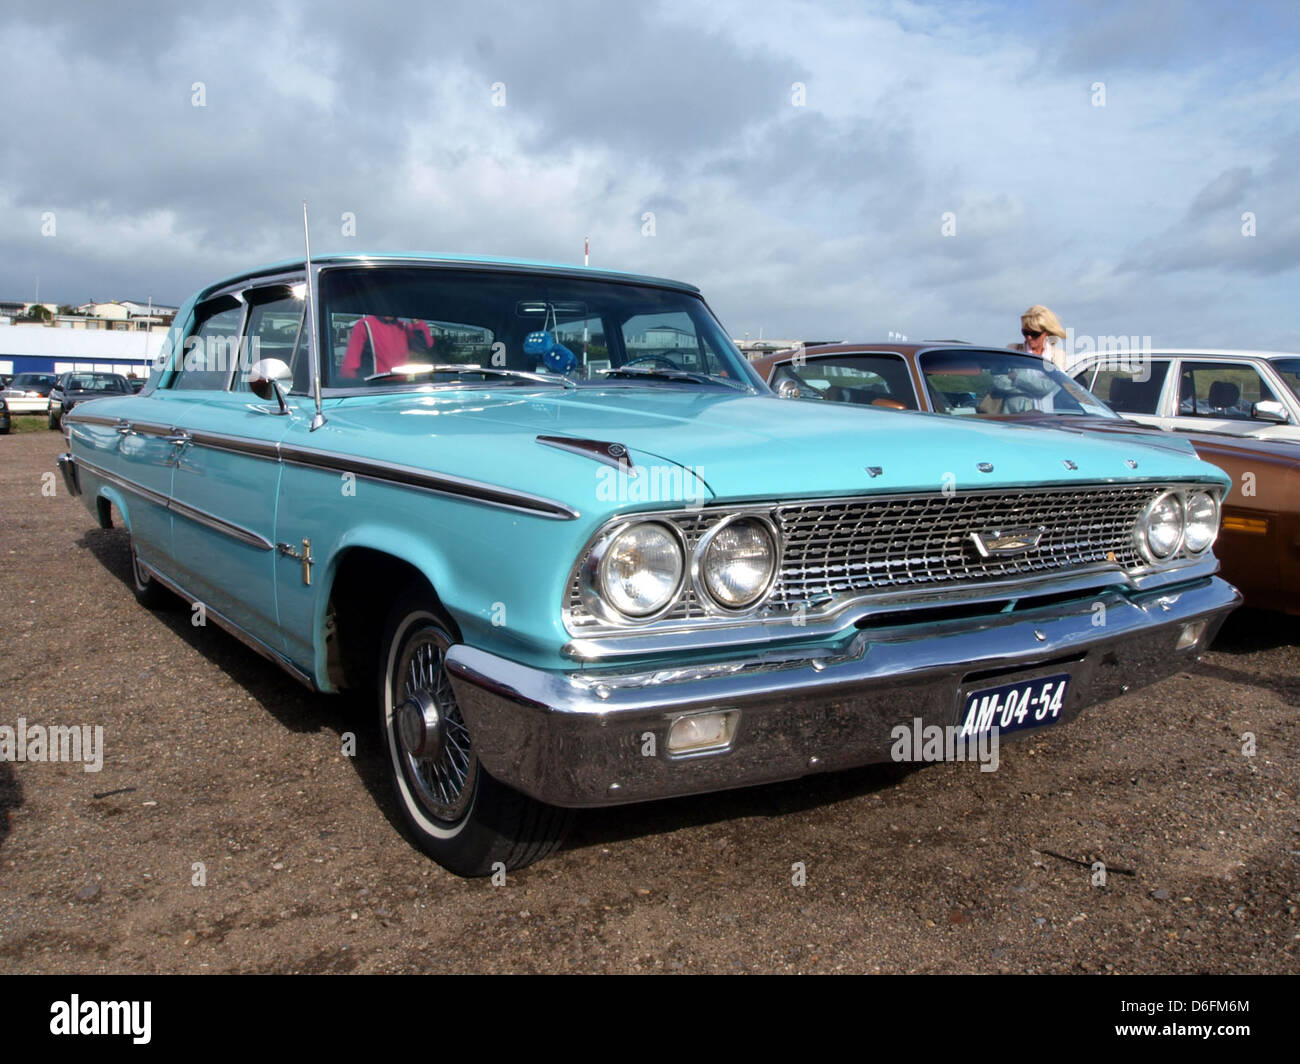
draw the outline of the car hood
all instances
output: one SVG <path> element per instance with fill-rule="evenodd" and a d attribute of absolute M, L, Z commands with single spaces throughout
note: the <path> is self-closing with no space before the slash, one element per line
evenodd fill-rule
<path fill-rule="evenodd" d="M 1196 454 L 1196 449 L 1186 437 L 1124 419 L 1086 415 L 1031 412 L 1022 414 L 1002 415 L 986 419 L 1003 423 L 1028 424 L 1056 429 L 1067 432 L 1100 432 L 1123 438 L 1145 446 L 1161 448 L 1184 454 Z"/>
<path fill-rule="evenodd" d="M 776 398 L 666 386 L 528 391 L 519 388 L 350 397 L 330 400 L 326 410 L 330 434 L 352 437 L 336 445 L 349 452 L 432 469 L 582 504 L 600 464 L 587 457 L 537 443 L 538 435 L 624 444 L 636 466 L 668 464 L 691 471 L 716 498 L 728 501 L 858 494 L 865 491 L 916 492 L 1066 483 L 1199 478 L 1226 481 L 1221 472 L 1195 457 L 1096 434 L 1018 425 L 963 422 L 947 416 L 806 403 Z"/>

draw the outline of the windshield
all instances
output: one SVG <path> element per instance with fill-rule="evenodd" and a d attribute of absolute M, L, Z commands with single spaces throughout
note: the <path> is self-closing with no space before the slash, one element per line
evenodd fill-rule
<path fill-rule="evenodd" d="M 1290 389 L 1297 399 L 1300 399 L 1300 358 L 1291 358 L 1287 359 L 1273 359 L 1271 364 L 1283 381 Z"/>
<path fill-rule="evenodd" d="M 69 391 L 94 392 L 125 392 L 128 388 L 124 378 L 114 374 L 91 374 L 79 373 L 68 376 L 65 388 Z"/>
<path fill-rule="evenodd" d="M 1119 417 L 1083 387 L 1040 359 L 1018 354 L 975 350 L 927 352 L 919 359 L 936 412 L 965 416 L 994 416 L 1033 412 L 1098 416 L 1113 418 Z"/>
<path fill-rule="evenodd" d="M 52 375 L 36 373 L 20 373 L 14 379 L 10 387 L 17 389 L 26 389 L 31 390 L 51 388 L 55 383 L 57 378 Z"/>
<path fill-rule="evenodd" d="M 410 267 L 328 269 L 322 271 L 319 288 L 325 332 L 321 342 L 322 387 L 347 390 L 410 386 L 599 385 L 707 386 L 753 391 L 764 387 L 700 298 L 687 292 L 642 285 L 540 274 Z M 307 358 L 301 344 L 294 359 Z"/>

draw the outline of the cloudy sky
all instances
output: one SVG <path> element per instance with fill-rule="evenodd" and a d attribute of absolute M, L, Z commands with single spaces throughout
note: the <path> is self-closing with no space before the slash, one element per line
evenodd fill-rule
<path fill-rule="evenodd" d="M 247 266 L 301 254 L 301 200 L 311 202 L 313 251 L 434 250 L 579 262 L 589 235 L 593 265 L 675 277 L 699 284 L 733 336 L 882 339 L 890 332 L 1004 344 L 1017 338 L 1019 312 L 1044 302 L 1079 334 L 1151 336 L 1153 344 L 1300 349 L 1300 5 L 1277 2 L 882 3 L 728 0 L 477 2 L 98 3 L 54 2 L 0 10 L 0 95 L 7 120 L 0 144 L 0 297 L 50 301 L 128 298 L 178 303 L 200 284 Z"/>

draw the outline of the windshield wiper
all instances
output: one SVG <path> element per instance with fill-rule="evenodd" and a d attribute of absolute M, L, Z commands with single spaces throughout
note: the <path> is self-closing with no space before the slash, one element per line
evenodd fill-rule
<path fill-rule="evenodd" d="M 535 373 L 498 367 L 487 367 L 471 364 L 436 364 L 420 363 L 385 372 L 373 374 L 364 378 L 367 383 L 421 375 L 432 375 L 438 373 L 475 373 L 546 384 L 558 384 L 568 388 L 578 388 L 577 384 L 564 376 Z"/>
<path fill-rule="evenodd" d="M 603 379 L 625 376 L 636 378 L 649 377 L 680 382 L 722 385 L 730 388 L 743 390 L 744 386 L 732 381 L 693 371 L 624 366 L 600 371 Z"/>

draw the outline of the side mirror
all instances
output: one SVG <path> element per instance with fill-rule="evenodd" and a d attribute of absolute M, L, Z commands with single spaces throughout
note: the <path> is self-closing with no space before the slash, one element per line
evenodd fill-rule
<path fill-rule="evenodd" d="M 780 398 L 789 399 L 796 399 L 801 397 L 801 391 L 797 383 L 790 378 L 786 377 L 781 379 L 777 384 L 776 393 Z"/>
<path fill-rule="evenodd" d="M 1290 419 L 1283 404 L 1275 400 L 1262 400 L 1253 404 L 1251 408 L 1251 415 L 1252 419 L 1282 424 L 1288 423 Z"/>
<path fill-rule="evenodd" d="M 288 414 L 288 408 L 281 388 L 292 380 L 292 372 L 287 364 L 279 359 L 262 359 L 252 365 L 249 371 L 249 385 L 254 394 L 265 401 L 275 397 L 279 405 L 279 413 Z"/>

